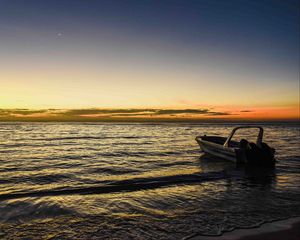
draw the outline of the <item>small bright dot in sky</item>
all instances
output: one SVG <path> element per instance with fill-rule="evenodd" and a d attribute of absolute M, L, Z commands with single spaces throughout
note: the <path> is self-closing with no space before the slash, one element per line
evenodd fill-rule
<path fill-rule="evenodd" d="M 58 33 L 57 36 L 62 36 L 62 33 Z"/>

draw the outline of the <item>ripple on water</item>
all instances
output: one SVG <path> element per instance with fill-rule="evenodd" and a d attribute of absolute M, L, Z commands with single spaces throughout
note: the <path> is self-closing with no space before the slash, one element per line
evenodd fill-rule
<path fill-rule="evenodd" d="M 165 239 L 177 239 L 197 233 L 209 235 L 215 235 L 240 227 L 252 227 L 268 221 L 300 215 L 300 189 L 299 166 L 300 160 L 299 137 L 299 125 L 265 124 L 265 140 L 277 149 L 277 168 L 270 170 L 239 168 L 233 164 L 213 158 L 203 157 L 194 139 L 196 135 L 205 134 L 228 135 L 233 124 L 147 124 L 89 124 L 85 123 L 67 124 L 52 124 L 36 123 L 34 124 L 0 124 L 0 194 L 22 193 L 21 198 L 1 200 L 0 211 L 0 222 L 1 230 L 6 237 L 11 239 L 26 238 L 38 239 L 43 234 L 61 239 L 104 238 Z"/>

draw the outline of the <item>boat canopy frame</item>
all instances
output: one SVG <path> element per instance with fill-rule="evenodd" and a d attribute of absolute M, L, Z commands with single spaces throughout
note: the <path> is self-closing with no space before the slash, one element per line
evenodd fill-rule
<path fill-rule="evenodd" d="M 255 128 L 259 129 L 259 132 L 257 138 L 256 143 L 260 148 L 263 138 L 263 133 L 264 131 L 262 127 L 253 125 L 246 125 L 248 126 L 243 126 L 235 127 L 231 132 L 229 136 L 226 140 L 223 146 L 226 147 L 228 147 L 229 143 L 236 132 L 236 131 L 240 129 L 251 128 Z"/>

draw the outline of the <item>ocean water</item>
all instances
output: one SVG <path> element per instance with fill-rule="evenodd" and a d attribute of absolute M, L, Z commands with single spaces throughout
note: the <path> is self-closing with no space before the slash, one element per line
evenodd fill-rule
<path fill-rule="evenodd" d="M 273 123 L 263 124 L 266 142 L 276 149 L 276 168 L 271 168 L 237 166 L 232 163 L 202 154 L 195 140 L 196 135 L 209 134 L 227 136 L 235 124 L 191 124 L 187 123 L 149 124 L 52 123 L 0 123 L 0 239 L 184 239 L 197 234 L 208 235 L 219 235 L 237 228 L 252 228 L 263 223 L 300 215 L 300 124 Z M 250 138 L 254 137 L 251 131 L 244 131 L 243 135 Z"/>

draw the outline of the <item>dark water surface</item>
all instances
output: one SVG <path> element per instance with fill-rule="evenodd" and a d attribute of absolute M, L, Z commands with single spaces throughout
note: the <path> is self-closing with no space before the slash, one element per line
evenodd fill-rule
<path fill-rule="evenodd" d="M 89 239 L 181 239 L 197 233 L 207 235 L 217 235 L 235 228 L 247 228 L 259 225 L 264 222 L 286 218 L 300 215 L 300 126 L 295 124 L 264 124 L 266 141 L 277 150 L 276 157 L 278 161 L 275 169 L 252 168 L 239 166 L 222 160 L 203 155 L 194 139 L 196 135 L 209 134 L 227 136 L 232 128 L 233 124 L 142 124 L 32 123 L 9 124 L 4 123 L 0 125 L 0 239 Z M 245 130 L 244 134 L 251 137 L 251 133 Z"/>

